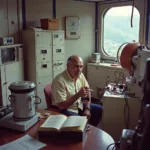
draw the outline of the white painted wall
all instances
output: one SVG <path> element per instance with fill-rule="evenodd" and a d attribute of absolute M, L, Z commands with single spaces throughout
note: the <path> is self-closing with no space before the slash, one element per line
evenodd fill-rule
<path fill-rule="evenodd" d="M 74 54 L 79 55 L 82 57 L 85 63 L 86 64 L 89 58 L 94 51 L 94 43 L 95 39 L 94 35 L 95 21 L 95 4 L 93 3 L 84 2 L 69 0 L 57 0 L 57 18 L 59 18 L 61 20 L 60 25 L 61 25 L 61 29 L 64 29 L 65 22 L 64 19 L 65 16 L 78 16 L 80 17 L 81 25 L 81 38 L 77 40 L 66 40 L 65 44 L 66 50 L 66 58 L 70 57 L 69 56 Z M 86 71 L 85 67 L 84 69 L 84 73 Z"/>
<path fill-rule="evenodd" d="M 81 38 L 77 40 L 66 40 L 65 43 L 65 47 L 66 59 L 73 54 L 80 55 L 83 59 L 86 65 L 88 59 L 94 51 L 94 43 L 95 37 L 94 37 L 95 9 L 95 4 L 93 3 L 84 2 L 69 0 L 57 0 L 56 7 L 56 18 L 61 20 L 60 21 L 60 29 L 63 30 L 65 29 L 64 24 L 65 24 L 64 19 L 65 16 L 76 16 L 80 17 L 81 23 Z M 40 18 L 52 18 L 52 0 L 26 0 L 26 16 L 27 26 L 40 26 Z M 86 68 L 85 66 L 84 72 L 86 72 Z"/>
<path fill-rule="evenodd" d="M 64 30 L 64 17 L 67 16 L 76 16 L 80 17 L 81 23 L 81 38 L 77 40 L 67 40 L 65 41 L 65 45 L 66 59 L 71 55 L 76 54 L 81 56 L 86 64 L 88 62 L 91 55 L 94 50 L 94 43 L 95 39 L 94 35 L 94 31 L 95 25 L 94 27 L 95 19 L 95 4 L 93 3 L 85 2 L 70 0 L 56 0 L 57 4 L 56 6 L 57 8 L 56 17 L 61 20 L 60 21 L 60 29 Z M 13 36 L 15 39 L 15 43 L 19 43 L 18 28 L 18 17 L 21 17 L 20 18 L 21 22 L 19 22 L 21 27 L 22 24 L 21 11 L 21 6 L 20 4 L 19 11 L 19 16 L 17 15 L 17 1 L 21 2 L 21 0 L 0 0 L 0 20 L 1 24 L 0 31 L 0 37 L 7 36 Z M 26 16 L 27 26 L 31 26 L 35 27 L 40 26 L 40 18 L 52 18 L 52 0 L 26 0 Z M 137 0 L 136 4 L 139 9 L 145 10 L 143 3 L 147 0 L 142 1 L 138 0 Z M 144 21 L 141 21 L 141 24 L 140 33 L 143 33 L 144 30 L 145 32 L 145 28 L 143 28 Z M 143 11 L 142 16 L 141 19 L 145 18 L 145 14 L 144 16 L 143 14 L 147 12 Z M 144 39 L 144 34 L 143 35 L 141 34 L 142 39 Z M 86 69 L 84 69 L 84 73 L 86 73 Z M 11 22 L 14 21 L 14 24 Z M 145 41 L 140 40 L 143 42 Z"/>
<path fill-rule="evenodd" d="M 40 18 L 52 18 L 52 0 L 26 0 L 26 17 L 27 27 L 31 26 L 34 27 L 40 27 Z"/>
<path fill-rule="evenodd" d="M 11 36 L 12 36 L 14 37 L 15 43 L 16 43 L 20 42 L 18 40 L 18 23 L 17 8 L 17 0 L 0 0 L 0 37 Z"/>

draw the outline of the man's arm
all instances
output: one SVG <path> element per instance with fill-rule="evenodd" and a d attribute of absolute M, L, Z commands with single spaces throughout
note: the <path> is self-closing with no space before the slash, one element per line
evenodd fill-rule
<path fill-rule="evenodd" d="M 83 77 L 83 82 L 85 87 L 89 89 L 89 92 L 87 96 L 86 95 L 87 99 L 87 101 L 85 97 L 85 106 L 84 110 L 83 115 L 87 116 L 87 117 L 90 121 L 91 115 L 90 111 L 91 97 L 91 91 L 93 90 L 91 90 L 87 81 L 84 75 L 82 73 Z"/>
<path fill-rule="evenodd" d="M 80 88 L 82 89 L 77 93 L 68 99 L 65 100 L 57 104 L 60 110 L 61 109 L 66 109 L 70 106 L 80 97 L 84 97 L 88 95 L 89 95 L 90 89 L 85 87 L 82 87 L 84 88 Z M 90 107 L 90 101 L 89 103 L 88 101 L 87 105 L 90 109 L 89 105 Z"/>
<path fill-rule="evenodd" d="M 59 109 L 63 110 L 61 109 L 66 109 L 74 103 L 79 97 L 79 93 L 77 93 L 68 99 L 57 104 L 59 108 Z"/>
<path fill-rule="evenodd" d="M 90 91 L 86 97 L 87 97 L 87 101 L 86 98 L 84 99 L 86 100 L 85 103 L 85 109 L 89 109 L 90 111 L 91 98 L 91 91 L 93 90 L 91 90 L 87 81 L 84 75 L 85 74 L 82 74 L 83 82 L 84 86 L 90 90 Z"/>

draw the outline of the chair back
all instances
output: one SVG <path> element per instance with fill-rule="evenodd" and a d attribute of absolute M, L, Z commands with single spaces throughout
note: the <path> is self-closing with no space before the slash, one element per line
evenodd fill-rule
<path fill-rule="evenodd" d="M 44 91 L 46 101 L 47 105 L 47 108 L 50 108 L 52 105 L 51 92 L 51 84 L 49 84 L 45 86 Z"/>

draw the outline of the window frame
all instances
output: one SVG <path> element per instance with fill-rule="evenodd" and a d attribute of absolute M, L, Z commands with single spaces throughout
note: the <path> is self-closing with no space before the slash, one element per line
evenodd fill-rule
<path fill-rule="evenodd" d="M 119 3 L 120 2 L 108 3 L 99 3 L 99 10 L 98 15 L 99 13 L 99 19 L 98 23 L 99 27 L 99 51 L 101 54 L 101 59 L 105 61 L 113 61 L 117 58 L 116 57 L 108 56 L 105 51 L 103 46 L 104 40 L 104 17 L 107 12 L 110 8 L 117 7 L 126 6 L 130 6 L 128 5 L 132 6 L 133 2 L 131 2 L 127 1 L 129 2 L 125 2 Z M 136 8 L 139 12 L 140 17 L 139 26 L 139 42 L 141 43 L 145 43 L 145 32 L 142 31 L 145 31 L 146 22 L 145 11 L 143 14 L 142 11 L 143 10 L 145 5 L 143 1 L 142 5 L 141 2 L 138 0 L 137 1 L 137 3 L 135 5 Z"/>

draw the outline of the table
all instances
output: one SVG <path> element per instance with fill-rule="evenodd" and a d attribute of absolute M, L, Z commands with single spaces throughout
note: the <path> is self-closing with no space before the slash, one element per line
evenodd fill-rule
<path fill-rule="evenodd" d="M 45 137 L 40 137 L 40 141 L 47 144 L 48 145 L 41 150 L 45 150 L 84 150 L 106 150 L 107 146 L 112 143 L 114 143 L 114 141 L 110 135 L 103 131 L 93 126 L 91 129 L 92 130 L 87 131 L 87 132 L 83 141 L 78 141 L 60 140 L 55 140 L 49 139 Z M 0 145 L 2 145 L 10 142 L 27 134 L 38 140 L 39 140 L 38 132 L 38 128 L 45 120 L 46 119 L 42 119 L 32 127 L 29 129 L 24 133 L 17 131 L 0 127 L 0 135 L 1 133 L 0 140 Z M 46 112 L 50 112 L 52 114 L 58 114 L 57 112 L 51 111 L 41 110 L 37 110 L 42 114 Z"/>

